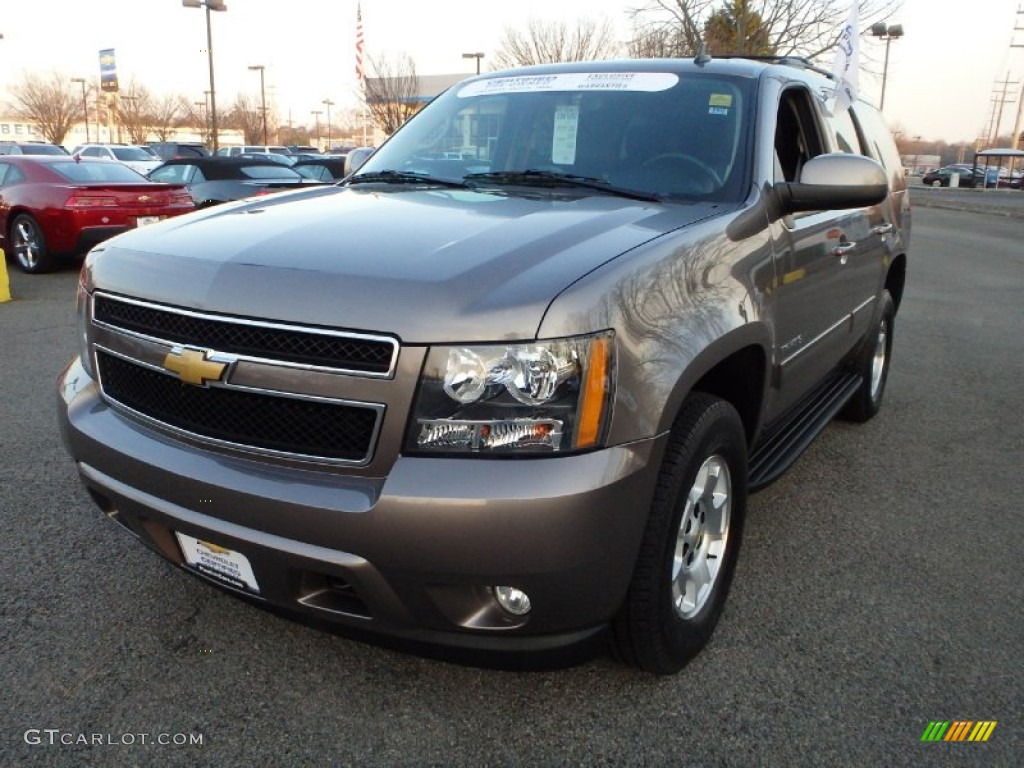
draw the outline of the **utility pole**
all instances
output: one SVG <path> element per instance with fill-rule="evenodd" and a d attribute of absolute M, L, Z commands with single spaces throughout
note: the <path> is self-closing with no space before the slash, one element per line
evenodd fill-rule
<path fill-rule="evenodd" d="M 993 98 L 993 120 L 989 137 L 989 142 L 990 146 L 995 145 L 998 139 L 1004 105 L 1009 101 L 1014 101 L 1006 96 L 1010 85 L 1016 86 L 1018 83 L 1009 81 L 1009 72 L 1002 82 L 1001 93 Z"/>
<path fill-rule="evenodd" d="M 1021 142 L 1021 134 L 1024 127 L 1024 88 L 1022 88 L 1020 96 L 1018 99 L 1018 109 L 1012 136 L 1011 139 L 1011 148 L 1016 149 Z M 1014 28 L 1014 32 L 1024 32 L 1024 26 L 1020 26 L 1019 18 Z M 1015 43 L 1011 42 L 1011 48 L 1024 48 L 1024 43 Z M 1018 17 L 1024 16 L 1024 8 L 1020 8 L 1016 11 Z"/>

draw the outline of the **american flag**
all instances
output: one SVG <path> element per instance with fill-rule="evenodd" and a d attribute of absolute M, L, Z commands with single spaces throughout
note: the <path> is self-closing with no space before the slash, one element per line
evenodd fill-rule
<path fill-rule="evenodd" d="M 355 71 L 358 82 L 362 85 L 364 76 L 363 67 L 363 53 L 364 41 L 361 10 L 361 3 L 357 3 L 357 12 L 355 42 L 356 57 L 355 66 Z"/>

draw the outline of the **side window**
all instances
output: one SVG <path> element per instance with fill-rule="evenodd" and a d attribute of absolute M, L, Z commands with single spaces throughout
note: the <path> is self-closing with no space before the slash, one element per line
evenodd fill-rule
<path fill-rule="evenodd" d="M 87 157 L 104 157 L 103 149 L 98 147 L 88 147 L 81 152 L 81 155 Z"/>
<path fill-rule="evenodd" d="M 775 132 L 776 174 L 781 172 L 782 178 L 776 178 L 777 181 L 797 182 L 802 166 L 810 159 L 824 152 L 824 148 L 820 128 L 815 116 L 810 93 L 803 87 L 792 87 L 783 92 L 780 101 Z"/>
<path fill-rule="evenodd" d="M 867 154 L 863 149 L 849 109 L 845 109 L 831 117 L 829 122 L 833 132 L 833 137 L 836 151 L 852 154 Z"/>
<path fill-rule="evenodd" d="M 5 163 L 0 168 L 0 185 L 6 186 L 26 180 L 25 173 L 20 169 L 12 165 Z"/>
<path fill-rule="evenodd" d="M 901 160 L 890 130 L 878 112 L 862 105 L 856 105 L 855 110 L 855 116 L 866 138 L 867 154 L 882 164 L 893 178 L 899 178 L 903 176 Z"/>

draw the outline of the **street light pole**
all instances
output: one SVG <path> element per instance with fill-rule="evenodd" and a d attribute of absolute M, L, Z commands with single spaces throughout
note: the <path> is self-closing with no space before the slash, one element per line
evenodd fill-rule
<path fill-rule="evenodd" d="M 210 15 L 211 11 L 227 11 L 225 0 L 182 0 L 183 7 L 204 8 L 206 13 L 207 48 L 208 58 L 210 89 L 210 118 L 213 148 L 215 153 L 219 148 L 219 144 L 214 77 L 214 69 L 212 45 L 212 35 Z"/>
<path fill-rule="evenodd" d="M 334 102 L 329 99 L 326 99 L 321 102 L 326 106 L 327 122 L 327 151 L 330 152 L 331 146 L 331 116 L 330 109 Z"/>
<path fill-rule="evenodd" d="M 319 110 L 315 110 L 310 112 L 315 118 L 316 144 L 319 151 L 320 145 L 320 128 L 319 117 L 323 112 Z"/>
<path fill-rule="evenodd" d="M 463 53 L 461 58 L 467 59 L 471 59 L 471 58 L 476 60 L 476 74 L 480 75 L 481 59 L 486 55 L 482 52 L 471 52 L 469 53 Z"/>
<path fill-rule="evenodd" d="M 883 71 L 882 89 L 879 109 L 884 111 L 884 107 L 890 42 L 903 36 L 904 32 L 902 25 L 897 24 L 893 25 L 887 25 L 883 22 L 877 22 L 871 26 L 870 31 L 872 35 L 884 40 L 886 44 Z"/>
<path fill-rule="evenodd" d="M 264 73 L 265 68 L 264 65 L 252 65 L 247 68 L 251 71 L 259 71 L 260 75 L 261 108 L 262 116 L 263 142 L 264 146 L 268 144 L 267 119 L 267 114 L 265 100 Z"/>
<path fill-rule="evenodd" d="M 71 78 L 71 82 L 81 84 L 83 107 L 83 111 L 86 133 L 85 142 L 90 144 L 89 122 L 88 105 L 86 91 L 86 82 L 85 78 Z"/>

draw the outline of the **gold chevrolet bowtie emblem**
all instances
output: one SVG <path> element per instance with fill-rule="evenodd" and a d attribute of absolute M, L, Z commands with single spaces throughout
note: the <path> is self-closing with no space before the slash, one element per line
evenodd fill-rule
<path fill-rule="evenodd" d="M 219 381 L 228 367 L 226 363 L 214 361 L 207 358 L 207 352 L 200 350 L 174 348 L 166 355 L 163 365 L 166 370 L 176 373 L 182 382 L 203 387 L 210 381 Z"/>

